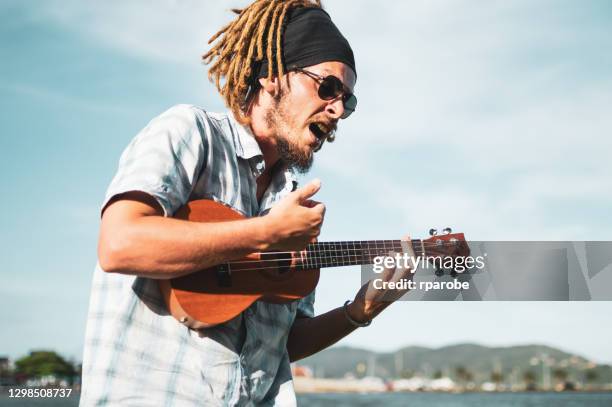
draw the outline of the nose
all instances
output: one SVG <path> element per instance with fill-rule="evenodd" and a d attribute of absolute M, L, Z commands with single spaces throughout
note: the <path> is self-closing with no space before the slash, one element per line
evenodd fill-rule
<path fill-rule="evenodd" d="M 329 102 L 326 107 L 326 111 L 329 115 L 332 118 L 337 120 L 341 118 L 345 111 L 344 106 L 342 99 L 342 97 L 337 97 L 337 98 L 330 101 Z"/>

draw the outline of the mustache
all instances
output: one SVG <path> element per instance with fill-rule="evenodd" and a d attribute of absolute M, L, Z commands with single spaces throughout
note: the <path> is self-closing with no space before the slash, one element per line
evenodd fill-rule
<path fill-rule="evenodd" d="M 322 124 L 330 130 L 330 133 L 334 133 L 337 130 L 338 120 L 331 120 L 323 116 L 318 118 L 316 117 L 308 121 L 307 124 L 308 125 L 315 123 L 320 123 Z"/>

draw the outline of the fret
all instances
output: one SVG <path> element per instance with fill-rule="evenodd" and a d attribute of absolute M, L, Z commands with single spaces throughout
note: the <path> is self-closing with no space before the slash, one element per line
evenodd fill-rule
<path fill-rule="evenodd" d="M 327 260 L 328 244 L 325 242 L 319 245 L 319 253 L 317 259 L 320 268 L 321 267 L 328 267 Z"/>
<path fill-rule="evenodd" d="M 338 251 L 337 246 L 335 242 L 331 242 L 330 245 L 330 256 L 331 264 L 332 266 L 336 266 L 338 261 Z"/>
<path fill-rule="evenodd" d="M 354 265 L 356 264 L 354 260 L 355 256 L 354 252 L 354 248 L 351 248 L 351 243 L 352 242 L 349 241 L 345 242 L 345 246 L 347 254 L 346 259 L 346 265 Z"/>
<path fill-rule="evenodd" d="M 341 260 L 342 258 L 342 265 L 350 265 L 350 260 L 349 255 L 347 242 L 340 242 L 341 256 L 342 254 Z"/>
<path fill-rule="evenodd" d="M 336 242 L 331 242 L 330 245 L 331 248 L 330 255 L 332 267 L 334 267 L 338 266 L 339 257 L 338 259 L 339 252 L 338 245 Z"/>
<path fill-rule="evenodd" d="M 319 261 L 318 259 L 320 255 L 320 248 L 318 244 L 314 243 L 313 243 L 309 245 L 311 246 L 310 252 L 308 256 L 308 268 L 311 269 L 319 268 Z"/>
<path fill-rule="evenodd" d="M 315 268 L 315 262 L 314 258 L 316 254 L 317 248 L 315 244 L 310 244 L 310 250 L 308 254 L 307 252 L 307 264 L 309 269 Z"/>
<path fill-rule="evenodd" d="M 390 251 L 399 252 L 403 251 L 399 240 L 375 240 L 371 241 L 350 241 L 328 242 L 320 242 L 308 244 L 301 267 L 305 269 L 371 264 L 374 262 L 374 258 L 381 256 L 387 256 Z M 416 245 L 413 240 L 413 246 L 417 253 Z"/>
<path fill-rule="evenodd" d="M 330 264 L 333 268 L 337 265 L 338 257 L 337 246 L 335 242 L 330 242 L 329 245 L 330 250 L 329 253 Z"/>
<path fill-rule="evenodd" d="M 346 246 L 348 254 L 347 259 L 348 263 L 346 264 L 351 265 L 356 265 L 355 258 L 355 252 L 354 245 L 351 244 L 354 242 L 349 241 L 347 243 L 346 241 Z"/>
<path fill-rule="evenodd" d="M 364 263 L 368 263 L 372 262 L 373 264 L 373 257 L 375 257 L 374 252 L 375 249 L 372 246 L 371 242 L 365 241 L 367 242 L 363 242 L 365 247 L 364 254 L 365 254 Z"/>
<path fill-rule="evenodd" d="M 334 266 L 338 266 L 340 261 L 341 254 L 341 250 L 338 242 L 332 242 L 332 261 Z"/>
<path fill-rule="evenodd" d="M 358 264 L 365 264 L 364 253 L 363 248 L 363 244 L 362 246 L 361 242 L 357 242 L 359 243 L 359 248 L 361 255 L 360 263 Z"/>
<path fill-rule="evenodd" d="M 347 245 L 349 249 L 349 253 L 351 253 L 353 257 L 353 259 L 350 258 L 350 254 L 348 259 L 352 261 L 350 262 L 354 262 L 353 265 L 357 265 L 358 263 L 357 259 L 357 255 L 356 251 L 355 242 L 348 242 Z"/>

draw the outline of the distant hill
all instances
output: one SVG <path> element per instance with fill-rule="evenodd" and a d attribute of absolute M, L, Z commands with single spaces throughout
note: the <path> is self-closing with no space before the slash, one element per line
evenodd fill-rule
<path fill-rule="evenodd" d="M 581 379 L 588 371 L 595 372 L 589 380 L 612 382 L 612 369 L 606 365 L 596 366 L 585 358 L 544 345 L 529 345 L 505 347 L 490 347 L 474 344 L 458 344 L 436 348 L 411 346 L 387 353 L 379 353 L 363 349 L 348 347 L 333 347 L 300 361 L 300 365 L 310 366 L 317 376 L 332 377 L 342 377 L 349 372 L 357 376 L 363 376 L 369 372 L 384 378 L 418 375 L 429 376 L 442 375 L 455 378 L 461 370 L 470 372 L 474 381 L 480 382 L 489 380 L 493 371 L 500 372 L 505 379 L 514 376 L 514 380 L 522 380 L 527 371 L 537 378 L 543 373 L 541 360 L 545 354 L 548 366 L 545 370 L 551 375 L 562 375 L 561 371 L 565 371 L 569 377 L 580 375 Z"/>

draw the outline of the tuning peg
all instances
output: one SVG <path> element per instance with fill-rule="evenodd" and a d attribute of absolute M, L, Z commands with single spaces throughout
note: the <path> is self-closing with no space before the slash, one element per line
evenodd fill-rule
<path fill-rule="evenodd" d="M 429 235 L 432 236 L 436 236 L 438 232 L 437 233 L 437 229 L 433 228 L 432 227 L 429 231 Z"/>
<path fill-rule="evenodd" d="M 449 227 L 447 227 L 443 229 L 443 233 L 445 234 L 449 234 L 452 233 L 452 229 Z"/>

